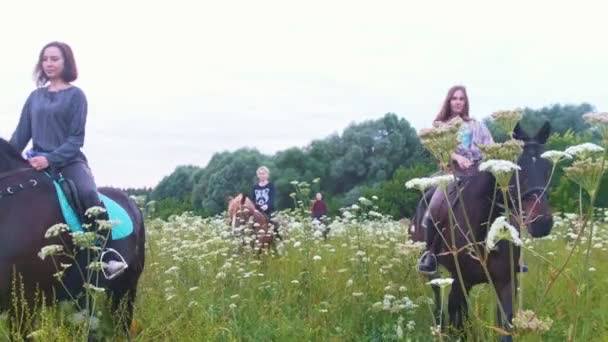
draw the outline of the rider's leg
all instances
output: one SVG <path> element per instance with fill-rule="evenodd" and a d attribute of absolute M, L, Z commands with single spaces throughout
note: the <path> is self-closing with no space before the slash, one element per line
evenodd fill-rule
<path fill-rule="evenodd" d="M 104 203 L 100 200 L 95 182 L 91 170 L 85 162 L 79 161 L 69 164 L 61 169 L 61 173 L 63 177 L 72 181 L 75 185 L 77 189 L 79 197 L 85 211 L 92 207 L 100 207 L 105 209 Z M 121 260 L 120 256 L 114 256 L 113 253 L 108 253 L 107 260 L 102 260 L 105 264 L 104 268 L 107 274 L 114 276 L 127 268 L 127 264 Z M 109 220 L 108 212 L 104 210 L 94 215 L 84 215 L 85 224 L 89 225 L 91 230 L 96 231 L 98 227 L 97 220 Z M 106 236 L 106 232 L 99 232 L 99 235 Z"/>
<path fill-rule="evenodd" d="M 425 230 L 426 250 L 421 257 L 418 264 L 418 271 L 425 273 L 435 273 L 437 270 L 437 265 L 436 252 L 438 244 L 434 243 L 437 233 L 437 229 L 435 225 L 434 218 L 436 218 L 438 209 L 442 204 L 445 199 L 444 193 L 441 189 L 437 188 L 433 194 L 422 220 L 422 226 Z M 431 246 L 434 246 L 433 250 L 430 250 Z"/>

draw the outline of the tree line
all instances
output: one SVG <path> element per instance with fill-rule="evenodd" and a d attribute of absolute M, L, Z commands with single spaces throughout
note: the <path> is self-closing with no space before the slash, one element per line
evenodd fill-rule
<path fill-rule="evenodd" d="M 248 194 L 255 181 L 255 172 L 258 166 L 265 165 L 271 169 L 271 178 L 277 190 L 276 207 L 280 210 L 294 207 L 294 201 L 290 194 L 294 191 L 292 181 L 305 181 L 313 185 L 313 191 L 323 192 L 331 214 L 336 214 L 339 208 L 355 203 L 361 196 L 369 198 L 377 196 L 376 206 L 379 212 L 398 218 L 411 216 L 419 197 L 417 193 L 405 190 L 404 183 L 411 178 L 425 176 L 437 171 L 437 164 L 424 149 L 419 141 L 416 130 L 404 119 L 393 113 L 386 113 L 382 118 L 349 125 L 341 134 L 334 134 L 322 139 L 313 141 L 303 148 L 293 147 L 268 156 L 253 148 L 242 148 L 235 151 L 225 151 L 214 154 L 206 166 L 185 165 L 179 166 L 169 175 L 164 177 L 154 189 L 129 189 L 130 194 L 147 195 L 147 201 L 155 201 L 156 215 L 164 217 L 185 211 L 193 211 L 204 216 L 219 214 L 225 210 L 228 196 L 241 192 Z M 537 109 L 523 108 L 522 128 L 533 133 L 546 121 L 551 122 L 553 134 L 545 148 L 562 150 L 568 146 L 598 138 L 581 117 L 594 109 L 592 105 L 584 103 L 576 105 L 565 105 L 557 104 Z M 578 194 L 578 189 L 558 171 L 553 177 L 550 190 L 550 199 L 554 210 L 569 211 L 577 210 L 573 194 Z M 484 120 L 497 142 L 507 138 L 505 133 L 499 130 L 489 117 Z M 608 205 L 608 191 L 601 191 L 598 205 Z M 608 190 L 608 178 L 601 188 Z M 318 177 L 320 182 L 311 182 Z"/>

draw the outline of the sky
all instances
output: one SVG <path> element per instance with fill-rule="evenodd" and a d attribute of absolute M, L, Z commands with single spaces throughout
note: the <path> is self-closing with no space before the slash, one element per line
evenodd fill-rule
<path fill-rule="evenodd" d="M 450 86 L 463 83 L 469 91 L 471 114 L 480 120 L 497 110 L 526 106 L 536 108 L 557 103 L 590 103 L 600 111 L 608 111 L 608 43 L 605 22 L 608 6 L 601 1 L 408 1 L 343 1 L 339 0 L 279 1 L 74 1 L 13 1 L 0 12 L 0 137 L 10 139 L 25 100 L 34 87 L 31 74 L 41 47 L 52 40 L 64 41 L 72 46 L 79 70 L 79 79 L 74 83 L 85 91 L 89 105 L 84 151 L 99 185 L 126 187 L 154 186 L 179 165 L 205 165 L 214 153 L 252 146 L 267 154 L 295 146 L 299 147 L 345 129 L 350 123 L 379 118 L 390 111 L 407 120 L 417 129 L 429 126 Z"/>

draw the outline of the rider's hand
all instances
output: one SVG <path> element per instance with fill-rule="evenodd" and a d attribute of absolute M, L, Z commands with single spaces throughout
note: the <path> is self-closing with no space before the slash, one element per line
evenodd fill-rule
<path fill-rule="evenodd" d="M 264 205 L 262 207 L 261 205 L 261 209 L 264 211 L 267 211 L 268 207 L 268 205 Z"/>
<path fill-rule="evenodd" d="M 468 169 L 472 164 L 473 166 L 473 162 L 465 157 L 462 156 L 454 153 L 453 158 L 461 169 Z"/>
<path fill-rule="evenodd" d="M 37 156 L 39 157 L 35 157 L 28 159 L 28 160 L 31 166 L 38 171 L 43 170 L 49 167 L 49 163 L 47 158 L 43 156 Z"/>

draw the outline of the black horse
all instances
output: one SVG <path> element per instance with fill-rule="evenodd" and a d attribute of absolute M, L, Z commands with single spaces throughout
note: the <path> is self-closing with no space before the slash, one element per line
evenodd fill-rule
<path fill-rule="evenodd" d="M 74 296 L 78 293 L 68 293 L 52 275 L 58 271 L 49 256 L 44 261 L 37 255 L 43 246 L 53 244 L 63 244 L 59 238 L 45 239 L 45 231 L 56 223 L 65 223 L 52 181 L 45 173 L 34 170 L 6 140 L 0 138 L 0 310 L 5 310 L 9 308 L 13 280 L 17 274 L 25 290 L 26 300 L 31 303 L 37 290 L 41 291 L 50 302 L 51 297 L 61 300 L 70 295 Z M 133 200 L 121 191 L 111 188 L 99 188 L 100 192 L 116 201 L 127 211 L 134 225 L 134 230 L 131 235 L 120 240 L 110 241 L 107 246 L 117 250 L 125 259 L 129 266 L 123 273 L 109 281 L 100 275 L 100 287 L 105 288 L 111 299 L 115 310 L 123 299 L 126 304 L 126 311 L 121 320 L 127 330 L 131 323 L 138 281 L 144 267 L 145 228 L 142 213 Z M 82 290 L 82 277 L 70 277 L 74 279 L 80 279 L 80 283 L 66 284 L 72 289 Z M 63 233 L 62 238 L 67 244 L 66 249 L 74 249 L 69 234 Z M 74 262 L 63 256 L 56 257 L 57 264 Z"/>
<path fill-rule="evenodd" d="M 462 276 L 463 285 L 459 280 L 456 262 L 451 252 L 440 253 L 438 260 L 451 274 L 454 279 L 448 301 L 449 324 L 461 330 L 467 317 L 468 309 L 464 290 L 467 294 L 474 285 L 489 282 L 488 275 L 483 269 L 476 253 L 470 253 L 466 246 L 473 241 L 481 242 L 485 241 L 490 224 L 506 211 L 499 191 L 495 192 L 496 179 L 489 172 L 480 172 L 475 175 L 460 179 L 461 196 L 455 195 L 456 191 L 451 191 L 450 202 L 455 219 L 454 225 L 450 224 L 448 203 L 444 204 L 435 220 L 445 240 L 438 235 L 430 249 L 439 250 L 447 243 L 451 248 L 454 244 L 459 253 L 457 257 Z M 508 205 L 511 212 L 525 218 L 525 226 L 532 237 L 542 237 L 548 235 L 552 229 L 553 221 L 546 190 L 551 170 L 550 162 L 540 157 L 544 149 L 544 145 L 550 133 L 550 125 L 546 123 L 534 137 L 529 137 L 517 125 L 513 133 L 514 138 L 524 142 L 523 151 L 517 162 L 521 168 L 519 179 L 523 213 L 519 213 L 516 177 L 512 177 L 508 194 Z M 520 249 L 515 244 L 511 255 L 509 242 L 502 240 L 497 245 L 498 249 L 487 254 L 485 248 L 480 242 L 476 248 L 484 259 L 487 255 L 487 268 L 500 303 L 497 310 L 497 322 L 502 329 L 509 331 L 513 316 L 513 296 L 517 290 L 517 277 L 512 277 L 511 264 L 517 271 L 519 263 Z M 421 224 L 426 208 L 434 189 L 430 189 L 419 203 L 414 218 L 411 232 L 412 238 L 417 241 L 425 241 L 425 232 Z M 439 299 L 439 290 L 434 286 L 435 297 Z M 449 227 L 455 227 L 453 240 Z M 436 316 L 439 311 L 439 301 L 436 300 Z M 511 340 L 511 336 L 503 336 L 503 340 L 507 341 Z"/>

